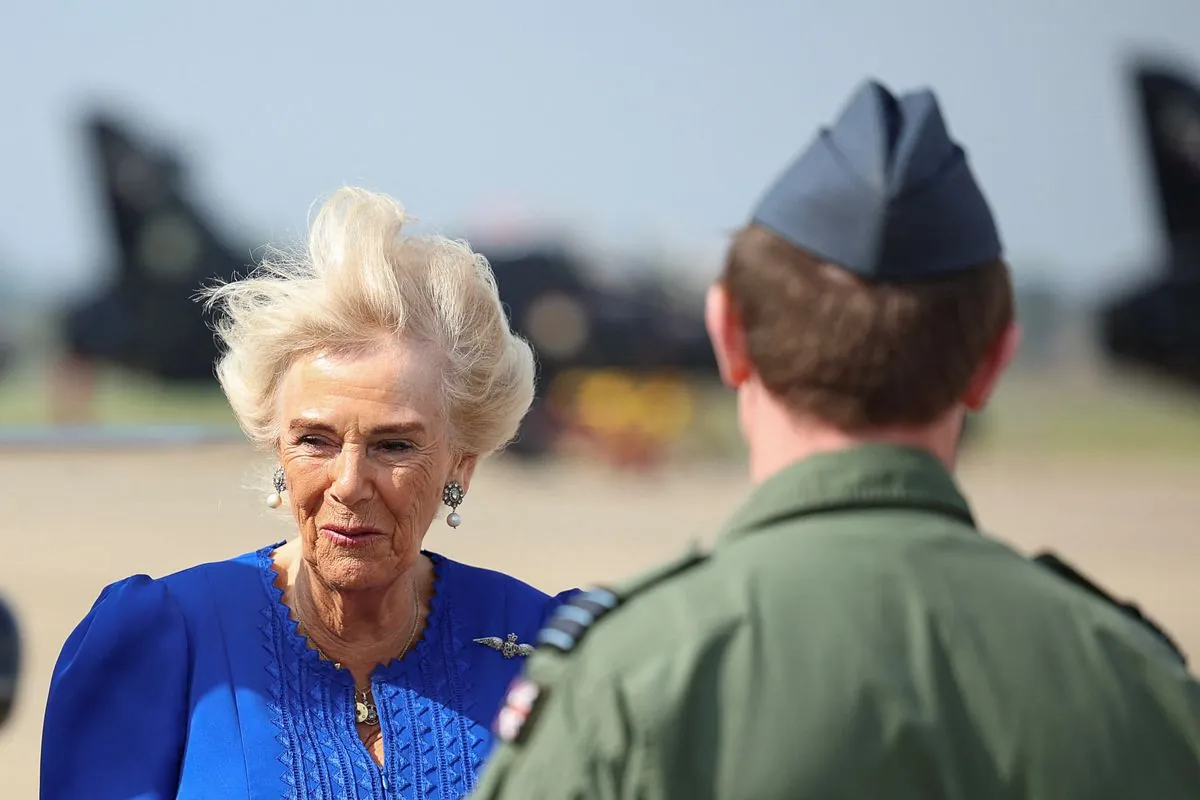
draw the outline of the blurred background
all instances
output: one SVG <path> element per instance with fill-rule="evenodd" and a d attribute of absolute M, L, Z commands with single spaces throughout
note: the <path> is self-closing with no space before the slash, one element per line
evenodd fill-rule
<path fill-rule="evenodd" d="M 291 533 L 253 489 L 268 466 L 244 444 L 212 376 L 213 342 L 193 292 L 207 281 L 246 273 L 266 245 L 298 242 L 314 200 L 345 183 L 396 195 L 420 221 L 415 230 L 465 238 L 491 258 L 513 324 L 532 341 L 541 362 L 539 397 L 514 447 L 479 471 L 459 530 L 435 527 L 426 546 L 463 560 L 509 571 L 550 591 L 629 574 L 714 534 L 748 489 L 731 397 L 719 387 L 701 320 L 703 290 L 719 270 L 724 245 L 771 180 L 869 74 L 898 90 L 933 85 L 997 213 L 1018 286 L 1025 352 L 994 405 L 970 425 L 962 480 L 986 529 L 1026 551 L 1052 548 L 1167 627 L 1190 654 L 1200 651 L 1200 189 L 1200 8 L 1182 0 L 955 3 L 950 0 L 705 3 L 612 1 L 601 5 L 463 2 L 415 7 L 369 0 L 350 5 L 215 0 L 194 6 L 44 1 L 0 10 L 0 69 L 6 75 L 0 149 L 0 491 L 5 512 L 0 587 L 22 629 L 21 671 L 11 718 L 0 734 L 4 797 L 35 798 L 41 717 L 50 672 L 62 642 L 105 584 L 136 571 L 155 575 L 244 552 Z"/>

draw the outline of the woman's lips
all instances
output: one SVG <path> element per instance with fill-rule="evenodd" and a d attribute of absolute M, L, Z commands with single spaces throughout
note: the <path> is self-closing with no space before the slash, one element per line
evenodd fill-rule
<path fill-rule="evenodd" d="M 368 527 L 352 527 L 336 525 L 325 525 L 320 528 L 320 532 L 328 539 L 336 545 L 347 547 L 360 547 L 365 546 L 386 535 L 377 529 Z"/>

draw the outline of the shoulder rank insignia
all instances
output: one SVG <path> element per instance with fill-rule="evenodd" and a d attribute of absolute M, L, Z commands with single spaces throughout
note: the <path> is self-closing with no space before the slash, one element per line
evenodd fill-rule
<path fill-rule="evenodd" d="M 527 657 L 534 652 L 534 646 L 518 642 L 518 637 L 516 633 L 510 633 L 503 640 L 499 637 L 485 637 L 473 639 L 474 643 L 486 646 L 500 652 L 506 660 L 517 656 Z"/>
<path fill-rule="evenodd" d="M 584 634 L 595 622 L 617 606 L 619 601 L 617 595 L 607 589 L 595 588 L 576 595 L 557 607 L 538 635 L 537 644 L 566 652 L 571 651 Z"/>
<path fill-rule="evenodd" d="M 538 685 L 519 675 L 511 683 L 506 694 L 504 704 L 496 718 L 494 732 L 501 741 L 511 743 L 516 741 L 533 711 L 535 703 L 541 693 Z"/>

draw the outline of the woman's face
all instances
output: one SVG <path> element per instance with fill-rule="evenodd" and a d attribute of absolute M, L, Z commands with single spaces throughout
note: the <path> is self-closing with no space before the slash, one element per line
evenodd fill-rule
<path fill-rule="evenodd" d="M 285 376 L 279 390 L 280 458 L 286 477 L 288 498 L 299 527 L 305 559 L 324 583 L 338 590 L 383 589 L 416 563 L 425 534 L 440 505 L 444 484 L 453 480 L 468 487 L 475 458 L 459 458 L 451 451 L 443 406 L 439 354 L 422 344 L 389 343 L 364 356 L 343 357 L 318 354 L 295 361 Z"/>

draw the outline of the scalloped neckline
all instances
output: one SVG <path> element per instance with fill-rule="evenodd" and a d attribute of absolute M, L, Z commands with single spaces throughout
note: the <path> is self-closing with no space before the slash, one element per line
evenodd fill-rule
<path fill-rule="evenodd" d="M 281 624 L 282 633 L 300 662 L 311 668 L 348 684 L 354 683 L 350 670 L 336 668 L 333 663 L 322 659 L 307 637 L 298 630 L 299 623 L 284 600 L 284 589 L 276 583 L 281 572 L 276 570 L 273 555 L 288 540 L 282 540 L 256 550 L 261 577 L 271 605 L 271 612 Z M 401 658 L 377 665 L 370 674 L 373 681 L 376 677 L 390 678 L 402 671 L 409 665 L 423 663 L 427 652 L 441 636 L 446 574 L 451 561 L 439 553 L 422 549 L 420 553 L 431 560 L 433 568 L 433 592 L 429 600 L 429 610 L 421 639 Z"/>

